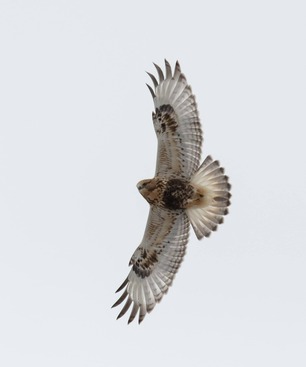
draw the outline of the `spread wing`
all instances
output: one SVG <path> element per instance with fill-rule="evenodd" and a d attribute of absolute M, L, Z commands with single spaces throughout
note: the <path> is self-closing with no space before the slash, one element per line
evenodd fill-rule
<path fill-rule="evenodd" d="M 171 284 L 185 254 L 189 233 L 189 221 L 187 216 L 183 210 L 171 211 L 151 206 L 149 215 L 143 239 L 140 245 L 134 253 L 130 261 L 132 268 L 127 278 L 116 292 L 124 290 L 123 294 L 113 306 L 114 307 L 127 300 L 118 316 L 118 319 L 125 314 L 132 304 L 132 310 L 128 322 L 129 324 L 134 318 L 139 310 L 139 323 L 144 319 L 145 315 L 153 309 L 167 291 Z"/>
<path fill-rule="evenodd" d="M 175 69 L 173 74 L 169 63 L 165 60 L 166 73 L 165 77 L 159 66 L 155 65 L 158 73 L 159 83 L 152 74 L 148 73 L 152 80 L 154 85 L 154 90 L 148 85 L 154 101 L 155 113 L 153 111 L 153 122 L 158 141 L 158 150 L 155 176 L 162 176 L 166 177 L 175 176 L 190 178 L 197 169 L 199 165 L 201 156 L 202 136 L 201 126 L 196 104 L 195 97 L 192 93 L 191 88 L 187 83 L 185 76 L 181 71 L 179 63 L 176 62 Z"/>

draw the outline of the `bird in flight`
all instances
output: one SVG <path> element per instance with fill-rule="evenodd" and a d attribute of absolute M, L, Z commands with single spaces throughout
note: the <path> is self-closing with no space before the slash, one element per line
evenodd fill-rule
<path fill-rule="evenodd" d="M 165 75 L 159 66 L 154 64 L 157 70 L 158 81 L 153 74 L 148 73 L 153 83 L 153 88 L 147 85 L 153 98 L 155 110 L 152 115 L 153 123 L 158 142 L 157 158 L 155 174 L 153 178 L 140 181 L 137 185 L 138 190 L 150 205 L 150 209 L 146 227 L 142 241 L 132 256 L 129 263 L 131 269 L 127 277 L 116 292 L 124 291 L 113 307 L 117 306 L 125 301 L 124 305 L 117 318 L 122 317 L 132 305 L 128 323 L 132 322 L 138 313 L 138 323 L 142 321 L 147 313 L 151 311 L 169 289 L 184 257 L 188 240 L 190 223 L 199 240 L 210 235 L 211 231 L 216 231 L 218 224 L 223 223 L 223 216 L 227 214 L 230 203 L 230 185 L 226 176 L 218 161 L 214 160 L 208 155 L 200 166 L 202 140 L 202 131 L 195 98 L 177 61 L 173 73 L 169 63 L 165 59 Z"/>

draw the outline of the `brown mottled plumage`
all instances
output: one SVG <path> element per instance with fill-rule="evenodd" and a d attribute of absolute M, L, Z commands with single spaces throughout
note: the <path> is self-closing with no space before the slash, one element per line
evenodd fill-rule
<path fill-rule="evenodd" d="M 186 209 L 196 205 L 200 205 L 205 200 L 203 188 L 198 187 L 198 188 L 193 185 L 187 179 L 172 178 L 168 179 L 156 177 L 152 179 L 140 181 L 137 186 L 140 192 L 148 202 L 150 205 L 154 205 L 162 208 L 171 210 L 180 209 Z"/>
<path fill-rule="evenodd" d="M 124 315 L 132 304 L 132 309 L 128 322 L 132 322 L 138 312 L 138 321 L 141 322 L 147 313 L 151 311 L 167 291 L 171 284 L 184 256 L 189 235 L 189 228 L 191 224 L 198 239 L 209 236 L 211 232 L 216 230 L 218 225 L 223 222 L 223 216 L 228 213 L 229 200 L 230 196 L 228 179 L 220 165 L 209 156 L 200 164 L 202 140 L 202 132 L 195 99 L 177 61 L 173 74 L 169 63 L 165 61 L 166 74 L 156 65 L 159 81 L 149 73 L 154 85 L 154 89 L 148 85 L 154 101 L 155 111 L 152 115 L 154 126 L 158 141 L 158 147 L 156 169 L 154 178 L 140 181 L 137 186 L 140 192 L 150 205 L 150 211 L 143 239 L 130 260 L 131 272 L 117 291 L 125 290 L 113 307 L 125 302 L 118 318 Z"/>

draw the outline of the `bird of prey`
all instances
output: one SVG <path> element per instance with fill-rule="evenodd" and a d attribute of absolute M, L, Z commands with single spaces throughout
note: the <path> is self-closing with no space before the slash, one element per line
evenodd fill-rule
<path fill-rule="evenodd" d="M 157 70 L 158 81 L 153 74 L 148 73 L 155 87 L 148 86 L 153 98 L 155 110 L 152 115 L 153 123 L 158 142 L 157 160 L 154 178 L 140 181 L 137 185 L 138 190 L 150 205 L 150 209 L 146 227 L 142 241 L 132 256 L 129 263 L 132 267 L 126 279 L 116 292 L 124 291 L 113 307 L 117 306 L 125 301 L 124 305 L 117 318 L 122 317 L 132 305 L 128 323 L 133 321 L 138 312 L 138 323 L 143 320 L 146 314 L 150 312 L 161 299 L 171 285 L 185 254 L 188 241 L 190 222 L 198 239 L 209 236 L 211 232 L 216 230 L 218 225 L 223 222 L 223 216 L 227 214 L 230 203 L 230 185 L 226 176 L 218 161 L 214 160 L 209 155 L 200 166 L 202 139 L 202 131 L 195 98 L 177 61 L 173 73 L 169 63 L 165 59 L 165 75 L 159 66 L 154 64 Z"/>

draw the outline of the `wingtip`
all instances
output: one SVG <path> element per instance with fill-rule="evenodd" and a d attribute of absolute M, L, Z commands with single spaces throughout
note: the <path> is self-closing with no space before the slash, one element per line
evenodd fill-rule
<path fill-rule="evenodd" d="M 127 277 L 117 290 L 114 292 L 116 293 L 120 292 L 125 286 L 128 282 L 128 277 Z"/>
<path fill-rule="evenodd" d="M 164 59 L 166 72 L 166 79 L 171 79 L 172 77 L 172 72 L 170 64 L 166 59 Z"/>
<path fill-rule="evenodd" d="M 153 99 L 155 99 L 156 96 L 151 86 L 146 83 L 147 86 L 151 94 Z"/>
<path fill-rule="evenodd" d="M 157 71 L 159 77 L 160 83 L 164 80 L 164 75 L 162 70 L 158 65 L 153 62 L 153 64 L 155 67 Z"/>
<path fill-rule="evenodd" d="M 117 307 L 120 304 L 125 300 L 128 295 L 128 293 L 126 289 L 119 299 L 115 302 L 111 308 Z"/>
<path fill-rule="evenodd" d="M 154 75 L 149 72 L 146 72 L 151 79 L 153 83 L 155 88 L 157 88 L 158 84 L 158 83 Z"/>

